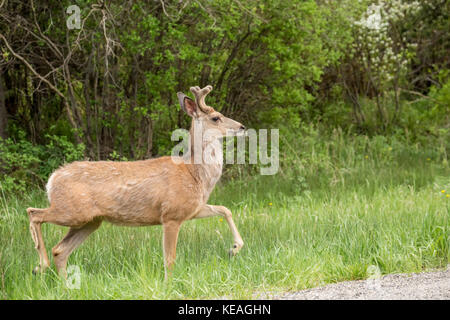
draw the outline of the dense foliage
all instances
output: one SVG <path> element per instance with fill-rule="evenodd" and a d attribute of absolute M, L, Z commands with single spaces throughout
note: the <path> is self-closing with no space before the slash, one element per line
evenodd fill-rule
<path fill-rule="evenodd" d="M 282 129 L 282 152 L 291 152 L 286 141 L 292 144 L 311 124 L 329 134 L 337 129 L 364 135 L 398 135 L 400 139 L 435 144 L 441 148 L 441 157 L 446 161 L 448 152 L 450 91 L 449 72 L 449 2 L 444 0 L 409 1 L 405 0 L 378 1 L 356 0 L 330 1 L 325 0 L 291 1 L 186 0 L 180 1 L 32 1 L 8 0 L 0 3 L 0 138 L 0 176 L 4 189 L 20 191 L 31 181 L 43 183 L 50 172 L 64 162 L 79 159 L 141 159 L 166 154 L 171 150 L 170 131 L 188 126 L 189 120 L 177 106 L 176 91 L 186 91 L 193 85 L 213 85 L 214 89 L 209 98 L 210 104 L 225 114 L 253 127 L 273 127 Z M 66 22 L 74 17 L 65 10 L 75 3 L 81 10 L 80 28 L 68 29 Z"/>

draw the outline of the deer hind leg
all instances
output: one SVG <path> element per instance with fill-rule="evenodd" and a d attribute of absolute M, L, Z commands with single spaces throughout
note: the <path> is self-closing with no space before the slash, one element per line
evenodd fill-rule
<path fill-rule="evenodd" d="M 225 218 L 232 233 L 234 239 L 234 243 L 232 247 L 229 252 L 230 256 L 236 255 L 240 250 L 243 247 L 244 243 L 236 227 L 232 218 L 232 214 L 230 210 L 223 206 L 205 205 L 194 218 L 204 218 L 216 216 L 221 216 Z"/>
<path fill-rule="evenodd" d="M 52 250 L 53 256 L 58 273 L 65 278 L 67 276 L 66 271 L 67 262 L 70 255 L 89 235 L 99 228 L 102 222 L 101 220 L 94 220 L 86 224 L 81 227 L 71 227 L 69 231 L 66 235 Z"/>
<path fill-rule="evenodd" d="M 27 212 L 29 216 L 30 224 L 30 232 L 33 240 L 35 244 L 35 247 L 38 252 L 40 260 L 39 265 L 33 271 L 33 273 L 44 272 L 46 268 L 50 265 L 45 246 L 42 235 L 41 228 L 41 223 L 45 222 L 43 218 L 47 213 L 47 209 L 28 208 Z"/>
<path fill-rule="evenodd" d="M 163 224 L 163 245 L 165 273 L 165 279 L 169 279 L 167 278 L 171 275 L 176 256 L 176 249 L 179 231 L 182 223 L 175 221 L 169 221 L 164 223 Z"/>

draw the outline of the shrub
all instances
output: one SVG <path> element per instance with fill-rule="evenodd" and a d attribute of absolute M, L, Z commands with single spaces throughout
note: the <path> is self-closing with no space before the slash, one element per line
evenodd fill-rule
<path fill-rule="evenodd" d="M 6 193 L 18 193 L 25 192 L 28 186 L 36 185 L 43 187 L 49 175 L 57 168 L 64 163 L 82 159 L 84 152 L 84 144 L 76 145 L 71 142 L 64 136 L 46 135 L 47 144 L 43 145 L 34 145 L 25 138 L 25 132 L 19 131 L 17 139 L 9 138 L 5 140 L 0 140 L 0 187 Z"/>

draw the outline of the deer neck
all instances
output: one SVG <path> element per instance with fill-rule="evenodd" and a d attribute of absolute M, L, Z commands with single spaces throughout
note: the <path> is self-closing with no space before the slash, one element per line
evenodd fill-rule
<path fill-rule="evenodd" d="M 191 141 L 190 146 L 190 163 L 191 171 L 203 190 L 203 197 L 205 202 L 207 201 L 215 185 L 220 178 L 221 174 L 222 174 L 223 160 L 222 139 L 206 139 L 203 137 L 195 136 L 199 134 L 203 135 L 203 133 L 195 130 L 194 122 L 191 127 L 190 134 Z"/>

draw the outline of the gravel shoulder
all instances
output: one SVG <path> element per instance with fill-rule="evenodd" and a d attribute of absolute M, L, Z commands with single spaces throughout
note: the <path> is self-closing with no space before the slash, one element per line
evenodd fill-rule
<path fill-rule="evenodd" d="M 265 298 L 280 300 L 450 300 L 450 264 L 446 270 L 408 274 L 391 274 L 375 279 L 342 282 L 296 292 L 290 292 L 270 295 Z"/>

